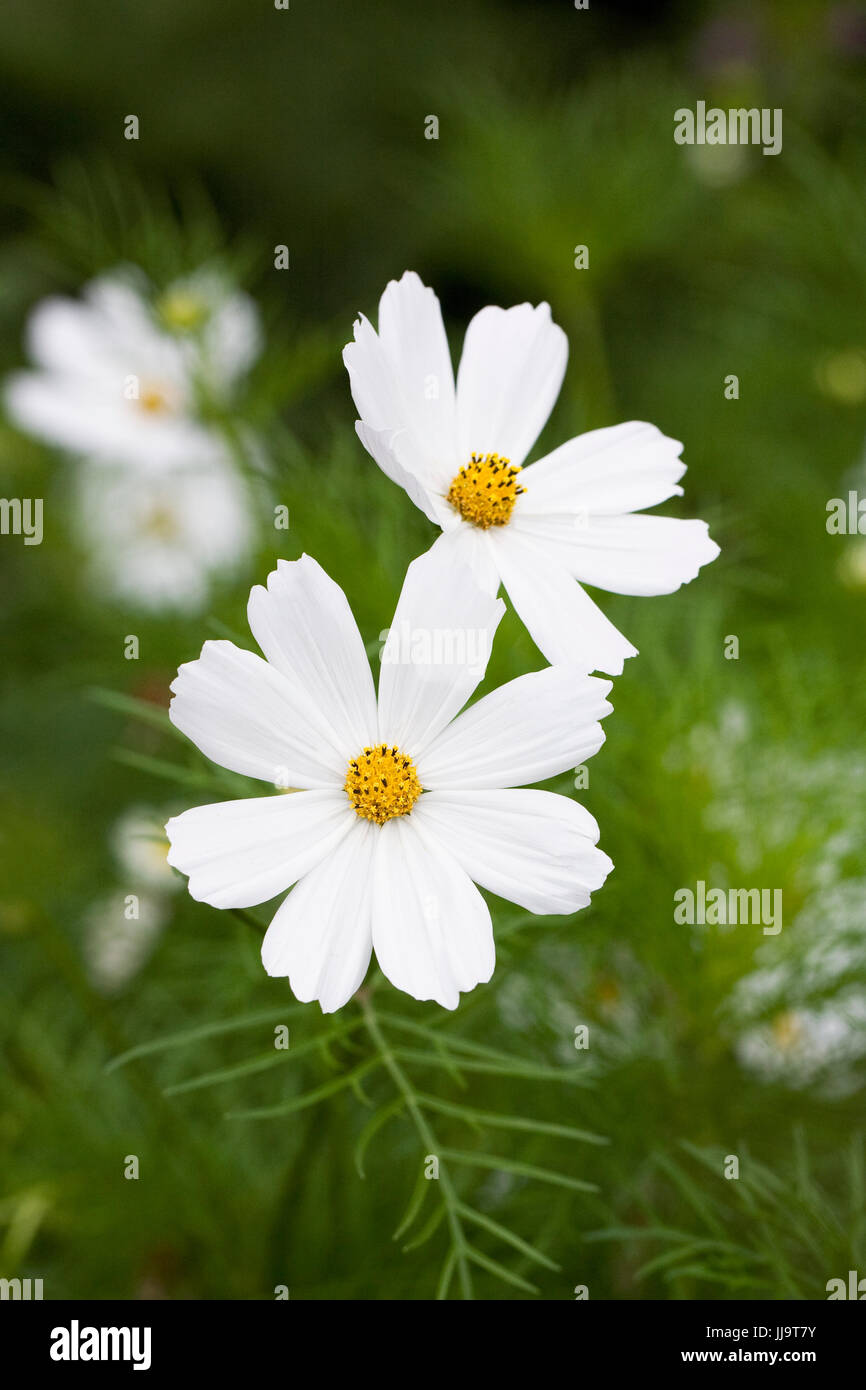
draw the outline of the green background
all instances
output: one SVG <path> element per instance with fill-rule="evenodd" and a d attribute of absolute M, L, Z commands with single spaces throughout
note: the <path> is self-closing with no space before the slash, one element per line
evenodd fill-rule
<path fill-rule="evenodd" d="M 357 1174 L 353 1149 L 366 1124 L 395 1098 L 387 1071 L 281 1118 L 232 1119 L 233 1112 L 290 1102 L 375 1055 L 364 1031 L 317 1049 L 330 1023 L 262 973 L 252 924 L 178 896 L 153 956 L 119 996 L 103 998 L 83 967 L 83 925 L 92 902 L 122 885 L 106 837 L 129 804 L 194 804 L 220 795 L 203 759 L 160 727 L 94 699 L 95 687 L 166 706 L 173 671 L 216 632 L 244 633 L 247 585 L 306 549 L 345 587 L 371 650 L 390 618 L 406 564 L 433 540 L 433 529 L 360 449 L 340 350 L 360 309 L 372 317 L 384 283 L 410 266 L 438 290 L 456 351 L 467 319 L 483 304 L 547 300 L 571 342 L 565 387 L 539 448 L 617 420 L 646 419 L 685 443 L 685 497 L 663 511 L 707 519 L 723 555 L 690 586 L 664 599 L 600 598 L 604 609 L 641 651 L 615 683 L 606 740 L 580 796 L 597 818 L 616 872 L 576 919 L 533 919 L 495 902 L 498 969 L 451 1017 L 380 987 L 382 1009 L 518 1060 L 454 1075 L 427 1060 L 404 1061 L 412 1086 L 466 1107 L 591 1131 L 604 1145 L 530 1128 L 507 1131 L 436 1114 L 437 1142 L 505 1165 L 454 1167 L 460 1198 L 538 1247 L 557 1268 L 539 1265 L 480 1226 L 477 1249 L 555 1300 L 586 1284 L 591 1298 L 824 1297 L 827 1279 L 866 1269 L 861 1058 L 853 1000 L 863 999 L 866 916 L 864 769 L 866 541 L 826 533 L 826 501 L 856 486 L 866 428 L 866 207 L 864 203 L 866 16 L 857 6 L 808 3 L 626 7 L 591 2 L 424 4 L 225 0 L 5 4 L 0 15 L 0 174 L 5 212 L 0 250 L 0 368 L 23 364 L 22 327 L 33 303 L 125 261 L 141 264 L 158 286 L 214 257 L 234 270 L 261 307 L 268 343 L 241 410 L 259 432 L 292 521 L 289 536 L 262 525 L 261 551 L 245 580 L 216 592 L 210 617 L 161 620 L 132 615 L 88 593 L 66 514 L 70 460 L 0 424 L 3 495 L 45 497 L 46 535 L 39 548 L 2 536 L 0 966 L 0 1275 L 44 1277 L 46 1297 L 270 1298 L 281 1283 L 298 1299 L 431 1298 L 450 1245 L 445 1223 L 414 1251 L 391 1239 L 428 1149 L 401 1113 L 386 1120 Z M 673 892 L 697 882 L 783 889 L 785 930 L 765 940 L 758 927 L 691 928 L 673 923 Z M 783 108 L 783 152 L 675 146 L 674 110 L 697 102 Z M 761 1017 L 783 1055 L 773 1077 L 744 1064 L 735 989 L 754 969 L 784 963 L 784 983 Z M 511 613 L 499 631 L 489 685 L 542 663 Z M 289 1022 L 293 1046 L 277 1066 L 167 1095 L 166 1089 L 272 1053 L 273 1014 Z M 801 1021 L 823 1010 L 843 1019 L 847 1052 L 822 1062 L 822 1038 Z M 475 1266 L 476 1295 L 524 1298 L 529 1292 Z M 592 1186 L 585 1191 L 524 1176 L 507 1165 L 531 1164 Z M 111 1058 L 187 1031 L 193 1035 L 106 1072 Z M 122 659 L 126 633 L 140 636 L 140 661 Z M 290 246 L 291 270 L 273 269 L 273 247 Z M 123 140 L 126 114 L 140 116 L 140 141 Z M 137 1183 L 122 1177 L 128 1153 L 142 1162 Z M 724 1179 L 725 1154 L 740 1157 L 740 1179 Z M 574 1027 L 586 1023 L 591 1047 L 575 1051 Z M 423 138 L 427 115 L 439 116 L 439 140 Z M 589 247 L 589 269 L 573 268 L 577 244 Z M 211 1030 L 255 1014 L 242 1030 Z"/>

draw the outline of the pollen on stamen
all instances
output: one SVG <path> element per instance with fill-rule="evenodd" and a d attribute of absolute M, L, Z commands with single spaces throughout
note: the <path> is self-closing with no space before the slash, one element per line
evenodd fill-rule
<path fill-rule="evenodd" d="M 482 455 L 473 453 L 469 462 L 460 469 L 453 479 L 446 499 L 466 521 L 482 529 L 505 525 L 510 520 L 516 498 L 527 490 L 517 483 L 521 467 L 511 465 L 509 459 L 495 454 Z"/>
<path fill-rule="evenodd" d="M 349 765 L 344 788 L 357 815 L 380 825 L 393 818 L 409 814 L 423 790 L 412 760 L 397 747 L 382 743 L 364 749 Z"/>

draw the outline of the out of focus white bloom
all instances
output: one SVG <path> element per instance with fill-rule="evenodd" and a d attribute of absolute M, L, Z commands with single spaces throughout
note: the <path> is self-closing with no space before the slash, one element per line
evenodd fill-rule
<path fill-rule="evenodd" d="M 92 904 L 85 918 L 84 952 L 88 972 L 96 990 L 105 995 L 117 994 L 138 973 L 150 954 L 166 919 L 166 909 L 161 899 L 145 894 L 132 895 L 118 892 Z"/>
<path fill-rule="evenodd" d="M 110 834 L 110 845 L 124 882 L 128 882 L 130 887 L 139 885 L 156 893 L 171 893 L 181 888 L 181 881 L 173 872 L 167 861 L 169 843 L 164 830 L 165 814 L 151 807 L 136 805 L 129 807 L 117 820 Z"/>
<path fill-rule="evenodd" d="M 837 1097 L 855 1092 L 863 1084 L 852 1065 L 866 1057 L 866 991 L 852 991 L 843 998 L 836 998 L 817 1007 L 780 1010 L 771 1020 L 746 1030 L 737 1041 L 735 1050 L 740 1064 L 763 1080 L 801 1089 L 822 1083 L 825 1095 Z"/>
<path fill-rule="evenodd" d="M 216 401 L 225 401 L 261 353 L 263 341 L 259 315 L 254 301 L 247 295 L 238 291 L 224 276 L 208 268 L 204 268 L 187 277 L 174 282 L 156 302 L 155 307 L 158 322 L 179 339 L 197 377 Z"/>
<path fill-rule="evenodd" d="M 714 145 L 696 145 L 684 146 L 685 157 L 699 181 L 712 188 L 723 188 L 738 182 L 748 171 L 753 158 L 751 148 L 738 144 Z"/>
<path fill-rule="evenodd" d="M 163 827 L 164 812 L 151 807 L 136 805 L 126 808 L 109 832 L 109 843 L 119 871 L 120 885 L 116 892 L 93 903 L 85 916 L 84 951 L 88 972 L 96 988 L 105 995 L 117 993 L 139 972 L 149 956 L 168 918 L 167 898 L 182 885 L 167 863 L 168 844 Z"/>
<path fill-rule="evenodd" d="M 13 374 L 4 385 L 7 413 L 21 429 L 82 457 L 71 482 L 73 519 L 88 557 L 95 592 L 142 608 L 196 611 L 207 601 L 213 575 L 231 577 L 254 548 L 254 518 L 249 486 L 234 466 L 220 430 L 208 418 L 209 412 L 227 407 L 238 384 L 261 350 L 260 324 L 255 304 L 219 273 L 207 268 L 176 282 L 157 298 L 140 272 L 124 267 L 93 280 L 79 300 L 52 297 L 39 304 L 28 321 L 27 344 L 35 368 Z"/>
<path fill-rule="evenodd" d="M 231 466 L 215 457 L 198 467 L 152 472 L 95 461 L 83 461 L 74 480 L 74 518 L 88 556 L 92 585 L 102 594 L 146 609 L 194 612 L 205 604 L 213 577 L 227 578 L 241 567 L 254 546 L 255 530 L 248 484 Z"/>
<path fill-rule="evenodd" d="M 840 1096 L 859 1090 L 866 1080 L 861 1063 L 866 1057 L 866 992 L 862 983 L 866 966 L 866 938 L 862 929 L 866 907 L 866 880 L 852 879 L 816 891 L 794 921 L 784 943 L 769 943 L 757 952 L 757 968 L 740 979 L 724 1007 L 729 1029 L 735 1032 L 734 1052 L 742 1065 L 763 1080 L 797 1088 L 818 1088 L 825 1096 Z"/>
<path fill-rule="evenodd" d="M 81 300 L 51 296 L 36 307 L 27 326 L 27 347 L 35 369 L 14 374 L 6 381 L 5 402 L 10 416 L 21 429 L 73 453 L 152 467 L 197 464 L 222 451 L 218 435 L 197 417 L 201 397 L 222 402 L 261 350 L 257 311 L 249 298 L 229 289 L 219 275 L 206 271 L 174 285 L 153 304 L 145 280 L 133 270 L 122 269 L 99 277 L 86 287 Z"/>
<path fill-rule="evenodd" d="M 706 830 L 730 837 L 738 871 L 753 876 L 771 856 L 786 855 L 797 891 L 803 893 L 842 882 L 851 872 L 866 835 L 866 803 L 862 794 L 866 773 L 866 756 L 858 746 L 843 747 L 818 753 L 804 752 L 798 740 L 773 738 L 748 705 L 736 699 L 723 703 L 714 722 L 698 724 L 667 750 L 664 761 L 668 770 L 707 778 L 710 788 L 701 817 Z M 821 806 L 820 820 L 816 820 L 815 806 Z"/>

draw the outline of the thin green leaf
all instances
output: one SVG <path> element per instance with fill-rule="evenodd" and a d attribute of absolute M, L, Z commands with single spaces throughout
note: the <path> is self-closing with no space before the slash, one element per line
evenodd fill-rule
<path fill-rule="evenodd" d="M 530 1117 L 512 1116 L 478 1110 L 420 1092 L 418 1098 L 422 1105 L 444 1114 L 463 1119 L 477 1127 L 484 1126 L 529 1132 L 603 1145 L 610 1143 L 608 1138 L 577 1128 L 556 1123 L 537 1120 Z"/>
<path fill-rule="evenodd" d="M 538 1080 L 555 1080 L 569 1084 L 586 1085 L 586 1081 L 569 1071 L 550 1068 L 498 1063 L 460 1057 L 458 1065 L 461 1069 L 473 1073 L 503 1075 L 517 1079 Z M 393 1051 L 401 1060 L 413 1062 L 417 1064 L 441 1068 L 443 1064 L 440 1058 L 413 1049 L 397 1048 Z"/>
<path fill-rule="evenodd" d="M 438 1284 L 435 1297 L 436 1301 L 444 1301 L 447 1297 L 457 1258 L 457 1249 L 453 1246 L 446 1257 Z"/>
<path fill-rule="evenodd" d="M 515 1287 L 524 1292 L 535 1294 L 540 1292 L 538 1287 L 509 1270 L 497 1261 L 479 1251 L 470 1245 L 466 1252 L 468 1258 L 474 1263 L 485 1269 L 502 1281 Z"/>
<path fill-rule="evenodd" d="M 406 1099 L 401 1094 L 390 1104 L 384 1107 L 371 1117 L 363 1129 L 354 1149 L 354 1159 L 356 1170 L 362 1179 L 366 1177 L 363 1161 L 369 1144 L 381 1128 L 394 1116 L 402 1111 L 406 1104 Z"/>
<path fill-rule="evenodd" d="M 416 1236 L 402 1247 L 403 1253 L 406 1253 L 421 1246 L 435 1233 L 446 1214 L 446 1208 L 444 1204 L 440 1204 L 434 1211 Z"/>
<path fill-rule="evenodd" d="M 495 1221 L 486 1214 L 468 1206 L 461 1204 L 458 1210 L 468 1220 L 482 1227 L 532 1260 L 553 1271 L 559 1271 L 561 1266 L 508 1228 Z"/>
<path fill-rule="evenodd" d="M 227 1082 L 268 1069 L 274 1066 L 287 1063 L 323 1047 L 325 1041 L 331 1041 L 359 1027 L 363 1020 L 353 1019 L 340 1027 L 334 1028 L 329 1034 L 310 1038 L 286 1049 L 271 1047 L 267 1053 L 259 1054 L 242 1062 L 171 1085 L 164 1090 L 163 1094 L 171 1096 L 213 1085 Z"/>
<path fill-rule="evenodd" d="M 97 704 L 145 723 L 181 741 L 186 742 L 186 737 L 170 720 L 167 709 L 145 700 L 103 687 L 94 687 L 88 693 L 90 698 Z"/>
<path fill-rule="evenodd" d="M 382 1064 L 382 1057 L 375 1057 L 367 1060 L 353 1071 L 309 1091 L 273 1106 L 242 1111 L 228 1112 L 225 1118 L 238 1120 L 274 1118 L 288 1115 L 309 1107 L 352 1085 L 361 1077 Z"/>
<path fill-rule="evenodd" d="M 291 1005 L 280 1009 L 262 1010 L 232 1018 L 203 1025 L 137 1045 L 112 1059 L 104 1066 L 105 1073 L 111 1072 L 138 1058 L 189 1045 L 210 1037 L 231 1033 L 261 1024 L 281 1021 L 302 1011 L 307 1006 Z"/>
<path fill-rule="evenodd" d="M 595 1193 L 599 1191 L 596 1185 L 561 1173 L 499 1156 L 485 1155 L 464 1151 L 439 1148 L 440 1155 L 455 1163 L 473 1167 L 478 1167 L 494 1171 L 506 1171 L 515 1175 L 538 1180 L 577 1191 Z"/>
<path fill-rule="evenodd" d="M 430 1181 L 426 1179 L 423 1167 L 422 1167 L 403 1217 L 392 1235 L 392 1240 L 398 1240 L 412 1225 L 420 1211 L 431 1185 Z"/>

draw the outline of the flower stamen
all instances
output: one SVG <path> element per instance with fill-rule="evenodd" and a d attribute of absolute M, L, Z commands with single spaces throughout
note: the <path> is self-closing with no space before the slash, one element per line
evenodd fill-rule
<path fill-rule="evenodd" d="M 463 466 L 452 480 L 446 499 L 466 521 L 482 529 L 508 524 L 516 499 L 526 489 L 516 483 L 521 467 L 510 465 L 510 460 L 497 454 L 478 455 L 473 453 L 469 463 Z"/>
<path fill-rule="evenodd" d="M 423 789 L 411 758 L 395 746 L 389 746 L 383 743 L 372 747 L 365 747 L 356 759 L 350 761 L 344 788 L 357 815 L 380 825 L 393 818 L 409 814 Z"/>

